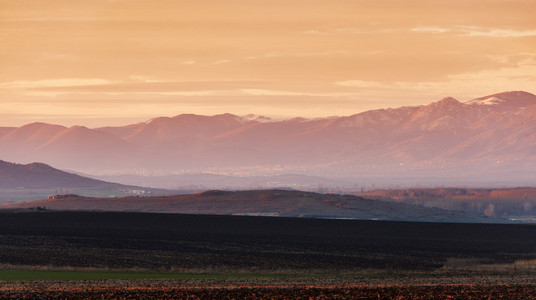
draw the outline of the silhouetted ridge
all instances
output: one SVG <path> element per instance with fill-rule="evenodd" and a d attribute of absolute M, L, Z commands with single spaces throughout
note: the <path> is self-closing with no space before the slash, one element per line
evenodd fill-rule
<path fill-rule="evenodd" d="M 196 194 L 201 197 L 208 196 L 221 196 L 230 195 L 234 193 L 229 191 L 213 190 L 210 190 L 203 192 Z"/>
<path fill-rule="evenodd" d="M 81 176 L 56 169 L 44 163 L 16 164 L 0 160 L 0 188 L 52 188 L 75 187 L 115 186 L 120 186 L 119 184 L 109 183 L 102 181 Z"/>
<path fill-rule="evenodd" d="M 57 196 L 44 200 L 5 205 L 1 208 L 17 208 L 44 207 L 48 210 L 89 210 L 112 211 L 147 212 L 158 212 L 188 214 L 236 215 L 248 216 L 330 218 L 421 221 L 460 222 L 485 222 L 491 219 L 465 213 L 405 204 L 401 203 L 391 203 L 349 195 L 323 194 L 293 190 L 262 190 L 226 191 L 211 190 L 201 193 L 151 197 L 95 198 L 89 197 Z"/>

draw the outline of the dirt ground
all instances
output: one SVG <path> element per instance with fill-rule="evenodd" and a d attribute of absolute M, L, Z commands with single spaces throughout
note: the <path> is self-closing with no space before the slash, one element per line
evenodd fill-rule
<path fill-rule="evenodd" d="M 447 298 L 478 299 L 527 299 L 536 295 L 536 225 L 387 222 L 279 218 L 88 212 L 37 212 L 33 213 L 0 213 L 0 267 L 16 266 L 10 269 L 30 269 L 42 266 L 47 270 L 76 268 L 102 270 L 137 270 L 141 272 L 193 274 L 266 274 L 272 277 L 252 277 L 217 279 L 49 281 L 0 282 L 0 299 L 275 299 L 443 299 Z M 281 277 L 277 274 L 296 274 Z"/>
<path fill-rule="evenodd" d="M 40 212 L 34 213 L 0 213 L 0 264 L 115 269 L 140 269 L 183 273 L 192 270 L 205 270 L 209 273 L 234 273 L 245 270 L 249 273 L 276 273 L 292 269 L 293 273 L 315 274 L 320 273 L 329 274 L 335 270 L 339 273 L 352 273 L 364 269 L 435 270 L 441 268 L 450 261 L 466 264 L 511 264 L 518 260 L 534 259 L 536 246 L 536 226 L 504 224 L 469 224 L 392 222 L 249 217 L 124 213 L 74 212 Z"/>
<path fill-rule="evenodd" d="M 186 299 L 273 299 L 277 298 L 294 299 L 418 299 L 441 299 L 452 298 L 475 299 L 511 299 L 530 298 L 536 294 L 536 275 L 526 274 L 515 274 L 459 275 L 451 273 L 449 274 L 409 274 L 344 277 L 270 278 L 222 279 L 143 280 L 62 281 L 4 282 L 0 283 L 0 299 L 7 299 L 118 299 L 161 299 L 165 298 Z"/>

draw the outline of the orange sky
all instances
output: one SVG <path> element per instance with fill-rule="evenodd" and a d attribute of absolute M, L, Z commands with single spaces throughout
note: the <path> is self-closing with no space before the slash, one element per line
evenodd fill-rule
<path fill-rule="evenodd" d="M 16 126 L 37 121 L 70 125 L 98 126 L 142 121 L 152 117 L 192 113 L 209 115 L 227 112 L 237 114 L 251 113 L 278 117 L 348 115 L 371 109 L 426 104 L 450 95 L 462 101 L 507 90 L 523 90 L 536 93 L 536 0 L 427 1 L 291 0 L 238 0 L 234 1 L 158 0 L 0 0 L 0 126 Z"/>

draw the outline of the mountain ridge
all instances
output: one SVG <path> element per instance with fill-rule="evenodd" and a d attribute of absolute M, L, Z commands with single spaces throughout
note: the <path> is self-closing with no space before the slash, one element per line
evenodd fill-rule
<path fill-rule="evenodd" d="M 122 184 L 84 176 L 70 172 L 57 169 L 47 164 L 36 162 L 25 164 L 11 163 L 0 159 L 0 203 L 16 203 L 26 201 L 34 201 L 58 194 L 76 194 L 85 196 L 104 197 L 115 197 L 133 195 L 163 195 L 176 194 L 181 192 L 155 188 L 141 187 L 130 184 Z"/>
<path fill-rule="evenodd" d="M 443 179 L 458 178 L 462 181 L 478 177 L 484 180 L 524 184 L 536 178 L 536 148 L 536 96 L 528 92 L 514 91 L 490 95 L 463 102 L 450 97 L 425 105 L 373 110 L 347 116 L 315 119 L 261 120 L 227 114 L 204 116 L 188 114 L 156 118 L 146 122 L 122 126 L 93 128 L 67 127 L 42 123 L 35 123 L 16 128 L 0 128 L 0 158 L 18 162 L 41 161 L 65 169 L 72 169 L 94 175 L 143 173 L 160 175 L 213 172 L 235 175 L 271 175 L 295 173 L 334 178 L 338 177 L 356 181 L 399 183 L 408 178 L 424 181 L 433 180 L 440 184 Z M 88 135 L 75 143 L 76 136 L 66 139 L 66 132 L 83 131 Z"/>
<path fill-rule="evenodd" d="M 111 183 L 95 179 L 85 177 L 72 173 L 65 172 L 54 168 L 46 164 L 37 162 L 26 164 L 20 164 L 12 163 L 0 160 L 0 188 L 48 188 L 71 187 L 120 186 L 120 184 Z"/>

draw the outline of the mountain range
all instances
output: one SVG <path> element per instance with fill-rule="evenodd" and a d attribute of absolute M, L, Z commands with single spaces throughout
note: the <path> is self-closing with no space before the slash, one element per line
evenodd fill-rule
<path fill-rule="evenodd" d="M 132 174 L 143 175 L 167 175 L 209 173 L 242 176 L 289 174 L 302 174 L 342 179 L 358 183 L 395 184 L 413 185 L 418 184 L 532 184 L 536 176 L 536 95 L 516 90 L 487 96 L 462 103 L 450 97 L 427 105 L 374 110 L 348 116 L 316 119 L 297 118 L 279 121 L 225 114 L 212 116 L 184 114 L 173 117 L 160 117 L 145 122 L 124 126 L 93 128 L 79 126 L 67 127 L 43 123 L 34 123 L 18 127 L 0 127 L 0 159 L 25 163 L 39 161 L 62 169 L 73 170 L 95 175 Z"/>

